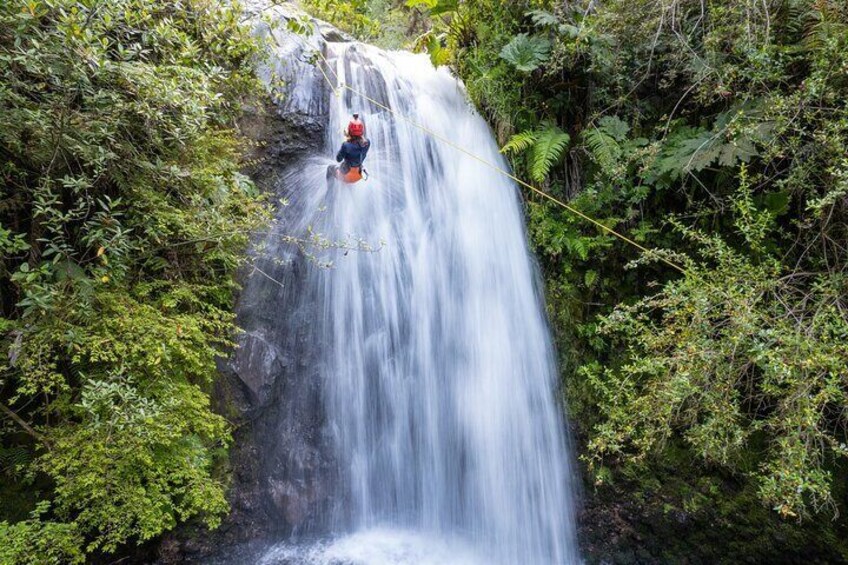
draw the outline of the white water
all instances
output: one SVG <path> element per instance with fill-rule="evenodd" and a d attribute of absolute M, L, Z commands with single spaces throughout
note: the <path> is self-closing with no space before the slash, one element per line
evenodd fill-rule
<path fill-rule="evenodd" d="M 315 323 L 324 343 L 320 361 L 327 429 L 338 466 L 339 497 L 331 516 L 329 541 L 305 546 L 283 542 L 263 556 L 261 563 L 349 563 L 359 565 L 548 565 L 580 562 L 576 549 L 571 470 L 556 384 L 556 369 L 536 273 L 528 251 L 519 194 L 512 181 L 349 92 L 338 98 L 331 97 L 326 144 L 289 182 L 298 188 L 292 196 L 315 230 L 336 241 L 351 236 L 384 246 L 377 252 L 330 250 L 321 256 L 333 261 L 333 268 L 310 267 L 309 284 L 324 312 Z M 506 169 L 487 124 L 470 106 L 461 86 L 445 69 L 435 70 L 425 56 L 386 52 L 359 44 L 329 44 L 325 52 L 340 80 Z M 340 134 L 353 110 L 362 113 L 372 145 L 366 164 L 372 178 L 353 186 L 325 187 L 323 169 L 342 141 Z M 314 91 L 305 80 L 291 87 L 289 105 L 314 106 Z"/>

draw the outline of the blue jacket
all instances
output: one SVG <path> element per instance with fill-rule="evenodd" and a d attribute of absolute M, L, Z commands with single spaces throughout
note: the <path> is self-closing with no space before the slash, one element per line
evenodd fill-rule
<path fill-rule="evenodd" d="M 345 162 L 348 167 L 361 167 L 370 146 L 370 141 L 364 139 L 360 142 L 344 142 L 336 157 L 337 162 Z"/>

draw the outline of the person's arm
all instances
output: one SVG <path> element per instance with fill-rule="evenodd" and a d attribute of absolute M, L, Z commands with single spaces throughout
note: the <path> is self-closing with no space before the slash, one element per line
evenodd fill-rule
<path fill-rule="evenodd" d="M 364 144 L 362 146 L 362 159 L 364 160 L 370 147 L 370 140 L 365 140 Z"/>
<path fill-rule="evenodd" d="M 337 162 L 341 162 L 344 160 L 345 156 L 345 144 L 342 144 L 342 145 L 339 151 L 336 156 L 336 160 Z"/>

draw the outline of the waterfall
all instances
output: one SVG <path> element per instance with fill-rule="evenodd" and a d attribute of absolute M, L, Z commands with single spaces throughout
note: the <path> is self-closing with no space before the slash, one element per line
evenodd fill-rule
<path fill-rule="evenodd" d="M 536 269 L 528 249 L 519 191 L 509 179 L 347 90 L 335 97 L 309 57 L 287 40 L 273 65 L 286 82 L 281 111 L 326 116 L 323 144 L 286 172 L 279 189 L 286 200 L 273 234 L 262 244 L 261 275 L 254 273 L 245 288 L 239 314 L 268 347 L 284 352 L 284 371 L 312 373 L 308 393 L 290 386 L 282 395 L 287 405 L 275 431 L 288 451 L 268 460 L 284 470 L 290 484 L 307 485 L 318 475 L 330 478 L 331 492 L 317 517 L 263 554 L 260 563 L 441 564 L 549 565 L 580 562 L 576 547 L 571 465 L 557 387 L 557 372 Z M 308 41 L 321 48 L 338 79 L 500 167 L 507 168 L 488 127 L 471 106 L 460 83 L 445 68 L 435 69 L 425 55 L 385 51 L 355 42 L 322 43 L 313 38 Z M 341 133 L 353 111 L 362 114 L 372 146 L 365 164 L 371 178 L 358 184 L 327 186 L 323 172 L 342 141 Z M 308 433 L 291 422 L 320 420 L 313 443 L 329 454 L 328 464 L 313 464 L 314 455 L 291 448 L 291 434 Z M 240 353 L 246 359 L 256 357 L 255 350 Z"/>

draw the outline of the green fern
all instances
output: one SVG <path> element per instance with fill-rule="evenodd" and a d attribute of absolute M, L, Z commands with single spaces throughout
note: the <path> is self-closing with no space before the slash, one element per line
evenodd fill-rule
<path fill-rule="evenodd" d="M 32 456 L 30 452 L 27 448 L 19 446 L 12 446 L 7 448 L 0 446 L 0 471 L 10 477 L 18 477 L 22 471 L 32 460 Z"/>
<path fill-rule="evenodd" d="M 605 172 L 612 172 L 619 163 L 624 152 L 622 145 L 626 140 L 630 128 L 625 122 L 616 116 L 604 116 L 598 120 L 594 126 L 584 131 L 582 136 L 591 157 Z"/>
<path fill-rule="evenodd" d="M 848 27 L 840 17 L 835 6 L 829 7 L 826 3 L 822 2 L 813 9 L 809 9 L 801 12 L 804 26 L 802 44 L 809 52 L 815 52 L 824 49 L 829 39 L 836 37 L 844 37 L 848 32 Z"/>
<path fill-rule="evenodd" d="M 547 176 L 554 164 L 560 160 L 570 140 L 570 136 L 555 125 L 549 123 L 546 127 L 538 132 L 538 136 L 530 151 L 530 176 L 536 182 L 543 182 Z"/>
<path fill-rule="evenodd" d="M 553 28 L 559 25 L 559 21 L 556 15 L 545 10 L 537 9 L 528 11 L 526 15 L 530 17 L 534 25 L 535 26 L 541 28 Z"/>
<path fill-rule="evenodd" d="M 539 134 L 539 130 L 529 130 L 513 135 L 507 143 L 500 149 L 503 154 L 518 154 L 522 153 L 531 147 L 536 141 Z"/>
<path fill-rule="evenodd" d="M 515 134 L 501 149 L 501 153 L 517 155 L 524 153 L 528 155 L 530 178 L 536 182 L 543 182 L 556 162 L 560 160 L 570 140 L 570 136 L 556 125 L 550 122 L 544 122 L 539 128 Z"/>

